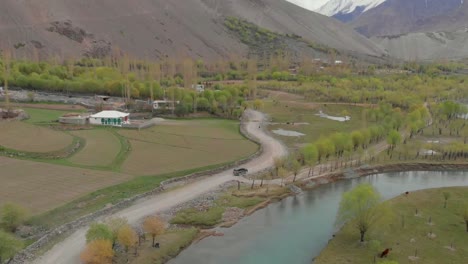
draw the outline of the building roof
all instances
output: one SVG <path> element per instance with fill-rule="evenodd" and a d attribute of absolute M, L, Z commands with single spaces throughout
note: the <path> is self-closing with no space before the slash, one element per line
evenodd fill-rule
<path fill-rule="evenodd" d="M 129 116 L 129 113 L 125 113 L 117 111 L 102 111 L 93 115 L 91 115 L 91 117 L 96 118 L 119 118 Z"/>

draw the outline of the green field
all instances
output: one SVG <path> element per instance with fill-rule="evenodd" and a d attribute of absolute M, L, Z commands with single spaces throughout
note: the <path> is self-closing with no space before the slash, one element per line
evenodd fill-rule
<path fill-rule="evenodd" d="M 276 101 L 276 103 L 272 102 L 266 102 L 262 110 L 270 116 L 273 124 L 269 125 L 269 131 L 280 129 L 299 132 L 306 135 L 299 137 L 291 137 L 272 134 L 284 142 L 290 147 L 294 148 L 300 146 L 305 143 L 313 143 L 322 136 L 327 136 L 337 132 L 350 132 L 354 130 L 358 130 L 366 126 L 363 117 L 363 107 L 348 105 L 324 104 L 309 103 L 292 101 Z M 342 122 L 331 120 L 317 116 L 316 115 L 320 110 L 329 115 L 334 116 L 342 116 L 345 112 L 351 117 L 351 121 Z"/>
<path fill-rule="evenodd" d="M 468 187 L 456 187 L 452 188 L 432 189 L 411 193 L 407 196 L 402 195 L 388 202 L 394 215 L 392 219 L 383 219 L 381 223 L 377 223 L 367 238 L 365 244 L 360 244 L 358 231 L 352 222 L 345 225 L 342 229 L 321 253 L 314 263 L 321 264 L 368 263 L 373 263 L 374 256 L 388 248 L 392 248 L 388 258 L 399 263 L 421 263 L 430 264 L 451 263 L 458 264 L 465 263 L 468 258 L 468 235 L 462 215 L 464 206 L 468 206 Z M 446 208 L 444 208 L 444 192 L 450 193 Z M 417 259 L 409 260 L 416 255 Z M 419 213 L 416 215 L 416 208 Z"/>
<path fill-rule="evenodd" d="M 73 141 L 73 137 L 61 131 L 56 131 L 46 127 L 33 125 L 25 122 L 14 121 L 12 122 L 4 122 L 0 123 L 0 146 L 10 149 L 27 152 L 45 153 L 50 152 L 59 151 L 68 147 Z"/>
<path fill-rule="evenodd" d="M 74 155 L 68 160 L 76 164 L 88 166 L 108 166 L 112 164 L 121 150 L 122 147 L 119 139 L 114 133 L 109 130 L 101 129 L 95 129 L 93 130 L 84 130 L 71 132 L 72 135 L 76 136 L 85 140 L 85 145 L 81 151 Z"/>
<path fill-rule="evenodd" d="M 71 111 L 52 110 L 46 109 L 24 108 L 23 108 L 29 116 L 29 118 L 24 122 L 36 124 L 46 123 L 50 123 L 58 120 L 60 116 L 70 112 Z"/>
<path fill-rule="evenodd" d="M 129 130 L 121 130 L 119 133 L 130 141 L 131 149 L 128 157 L 124 162 L 121 169 L 125 172 L 138 175 L 153 175 L 206 166 L 212 164 L 220 164 L 234 161 L 245 157 L 255 152 L 257 148 L 255 144 L 247 140 L 240 135 L 238 131 L 238 124 L 232 121 L 205 119 L 207 120 L 185 121 L 168 121 L 168 125 L 164 124 L 141 131 Z"/>
<path fill-rule="evenodd" d="M 53 122 L 66 111 L 44 109 L 26 108 L 31 118 L 22 122 L 8 122 L 0 123 L 0 144 L 19 158 L 1 157 L 2 170 L 0 181 L 8 184 L 0 185 L 0 205 L 7 202 L 17 203 L 29 209 L 35 216 L 32 221 L 42 226 L 52 226 L 72 220 L 116 202 L 153 189 L 166 179 L 183 176 L 199 171 L 211 169 L 251 155 L 259 148 L 256 144 L 245 139 L 239 132 L 239 123 L 234 121 L 215 119 L 185 120 L 168 120 L 152 128 L 138 131 L 123 129 L 98 127 L 85 130 L 76 130 L 66 131 L 66 126 L 56 131 L 57 124 Z M 73 148 L 74 152 L 69 152 L 76 142 L 80 142 L 80 148 Z M 59 108 L 63 105 L 52 105 Z"/>

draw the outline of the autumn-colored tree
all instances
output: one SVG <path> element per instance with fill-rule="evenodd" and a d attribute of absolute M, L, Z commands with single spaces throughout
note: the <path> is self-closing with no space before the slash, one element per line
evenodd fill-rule
<path fill-rule="evenodd" d="M 111 242 L 107 240 L 95 240 L 88 244 L 80 256 L 81 261 L 87 264 L 111 264 L 114 256 L 114 251 L 113 251 Z"/>
<path fill-rule="evenodd" d="M 28 214 L 26 209 L 18 205 L 10 203 L 3 205 L 0 215 L 1 215 L 0 224 L 7 230 L 12 231 L 10 232 L 15 232 L 18 227 L 24 223 L 27 218 Z"/>
<path fill-rule="evenodd" d="M 128 253 L 129 248 L 136 245 L 138 242 L 138 236 L 134 229 L 129 225 L 127 224 L 120 228 L 119 232 L 118 233 L 118 241 L 120 245 L 121 245 L 125 248 L 125 252 Z"/>
<path fill-rule="evenodd" d="M 113 234 L 111 229 L 106 224 L 100 223 L 93 223 L 88 230 L 86 234 L 86 239 L 87 243 L 89 243 L 96 240 L 105 240 L 112 241 L 113 239 Z"/>
<path fill-rule="evenodd" d="M 120 229 L 124 226 L 128 225 L 128 223 L 127 219 L 120 217 L 116 217 L 118 218 L 111 218 L 105 221 L 112 233 L 112 248 L 114 248 L 116 243 L 118 239 L 118 234 Z"/>
<path fill-rule="evenodd" d="M 21 250 L 22 246 L 21 247 L 21 242 L 12 235 L 0 230 L 0 263 L 2 263 L 7 260 L 14 256 L 17 252 Z"/>
<path fill-rule="evenodd" d="M 165 225 L 163 221 L 158 217 L 154 216 L 150 216 L 145 219 L 143 225 L 144 230 L 152 236 L 152 245 L 154 248 L 155 244 L 155 240 L 156 236 L 163 234 L 165 230 Z"/>

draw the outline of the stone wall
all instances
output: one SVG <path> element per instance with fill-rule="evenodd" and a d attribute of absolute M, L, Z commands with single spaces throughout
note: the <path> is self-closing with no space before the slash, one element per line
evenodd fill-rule
<path fill-rule="evenodd" d="M 33 243 L 14 257 L 10 264 L 23 264 L 31 261 L 36 257 L 36 253 L 42 248 L 50 243 L 54 239 L 58 237 L 68 235 L 81 228 L 85 227 L 94 221 L 96 221 L 101 218 L 115 213 L 134 204 L 136 201 L 161 192 L 176 185 L 181 185 L 186 184 L 196 179 L 218 173 L 223 171 L 246 163 L 257 157 L 263 153 L 263 149 L 258 140 L 247 133 L 245 120 L 242 120 L 240 127 L 240 132 L 247 138 L 259 145 L 259 148 L 257 152 L 245 159 L 211 170 L 196 173 L 182 177 L 167 180 L 161 183 L 160 187 L 153 190 L 121 201 L 113 205 L 82 217 L 74 221 L 67 223 L 47 232 L 39 239 Z"/>

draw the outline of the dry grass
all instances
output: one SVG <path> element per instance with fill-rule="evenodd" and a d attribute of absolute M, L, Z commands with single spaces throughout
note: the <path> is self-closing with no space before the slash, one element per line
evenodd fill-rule
<path fill-rule="evenodd" d="M 122 168 L 124 172 L 131 173 L 137 175 L 153 175 L 224 163 L 240 159 L 254 153 L 257 148 L 255 144 L 247 140 L 240 135 L 237 130 L 238 126 L 235 122 L 222 120 L 199 120 L 195 121 L 182 121 L 178 122 L 172 121 L 168 124 L 154 127 L 147 130 L 139 131 L 124 130 L 119 133 L 130 139 L 131 149 L 131 153 L 124 163 Z"/>
<path fill-rule="evenodd" d="M 22 122 L 0 122 L 0 145 L 7 148 L 21 151 L 43 153 L 57 151 L 61 150 L 72 144 L 73 140 L 72 136 L 68 135 L 65 133 L 53 130 L 45 127 L 37 126 Z"/>
<path fill-rule="evenodd" d="M 117 156 L 121 148 L 120 140 L 111 132 L 107 130 L 101 129 L 96 130 L 85 130 L 72 132 L 73 135 L 86 139 L 86 143 L 83 149 L 69 159 L 72 162 L 80 165 L 93 166 L 106 166 L 111 164 Z"/>
<path fill-rule="evenodd" d="M 0 206 L 5 203 L 10 202 L 17 203 L 27 208 L 34 214 L 40 213 L 54 208 L 78 198 L 90 192 L 98 190 L 108 186 L 127 181 L 132 178 L 132 176 L 116 173 L 101 171 L 96 171 L 62 166 L 43 163 L 0 157 Z"/>

